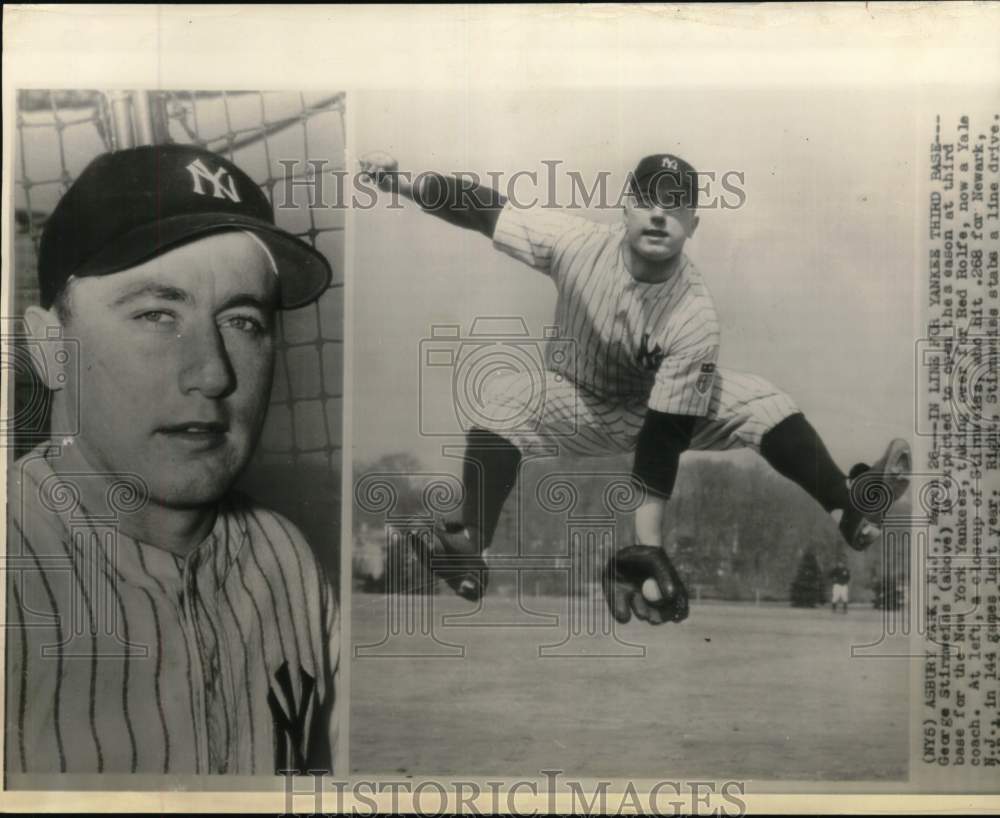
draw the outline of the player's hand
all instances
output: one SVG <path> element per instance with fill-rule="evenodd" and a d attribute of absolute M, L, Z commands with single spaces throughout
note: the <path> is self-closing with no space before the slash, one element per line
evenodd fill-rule
<path fill-rule="evenodd" d="M 605 598 L 616 621 L 623 623 L 629 622 L 633 614 L 639 619 L 655 625 L 667 622 L 680 622 L 687 618 L 689 610 L 687 591 L 682 580 L 662 548 L 649 546 L 636 545 L 627 547 L 612 555 L 607 564 L 602 583 Z"/>
<path fill-rule="evenodd" d="M 387 191 L 391 189 L 392 179 L 399 169 L 397 160 L 388 153 L 380 151 L 374 151 L 362 155 L 359 159 L 361 173 L 372 179 L 380 189 Z"/>

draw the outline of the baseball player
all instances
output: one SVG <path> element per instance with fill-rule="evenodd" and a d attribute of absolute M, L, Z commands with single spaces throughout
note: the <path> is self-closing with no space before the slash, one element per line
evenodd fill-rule
<path fill-rule="evenodd" d="M 909 447 L 895 439 L 871 467 L 859 463 L 848 477 L 838 468 L 815 430 L 788 396 L 762 377 L 718 368 L 719 328 L 713 301 L 701 273 L 683 251 L 698 225 L 698 183 L 696 171 L 680 157 L 664 154 L 644 157 L 631 174 L 620 225 L 598 224 L 567 212 L 539 206 L 518 207 L 494 190 L 438 174 L 422 173 L 411 183 L 392 157 L 378 153 L 362 157 L 361 168 L 384 190 L 393 190 L 449 222 L 481 231 L 499 249 L 548 276 L 558 291 L 554 323 L 575 345 L 574 361 L 547 349 L 543 407 L 529 428 L 512 430 L 484 419 L 517 417 L 530 410 L 536 392 L 532 373 L 503 373 L 487 384 L 482 427 L 468 430 L 463 479 L 465 498 L 460 519 L 441 523 L 436 534 L 436 558 L 431 562 L 459 595 L 477 600 L 485 590 L 487 575 L 480 553 L 490 545 L 502 506 L 517 477 L 523 449 L 553 441 L 568 451 L 588 456 L 634 452 L 634 476 L 645 489 L 645 498 L 634 517 L 636 544 L 623 549 L 608 562 L 604 588 L 614 617 L 625 623 L 634 615 L 653 624 L 686 619 L 689 604 L 685 587 L 661 545 L 664 510 L 673 489 L 680 455 L 687 450 L 726 450 L 745 446 L 757 451 L 781 474 L 797 483 L 837 520 L 843 537 L 853 549 L 865 550 L 879 538 L 884 506 L 875 511 L 852 503 L 851 484 L 862 477 L 896 499 L 908 486 Z"/>
<path fill-rule="evenodd" d="M 277 311 L 312 303 L 326 288 L 332 274 L 327 260 L 310 246 L 276 227 L 270 205 L 258 186 L 233 163 L 199 147 L 164 145 L 124 150 L 95 158 L 61 199 L 44 228 L 39 253 L 40 303 L 25 314 L 41 377 L 52 392 L 53 427 L 78 432 L 47 441 L 13 464 L 8 479 L 5 757 L 8 773 L 141 773 L 273 775 L 284 771 L 331 770 L 337 729 L 338 608 L 334 591 L 302 535 L 290 522 L 232 489 L 254 451 L 266 414 L 275 360 Z"/>
<path fill-rule="evenodd" d="M 832 582 L 831 604 L 832 612 L 836 613 L 838 604 L 842 605 L 842 611 L 845 615 L 848 610 L 849 595 L 848 591 L 848 587 L 851 577 L 850 571 L 844 559 L 840 557 L 829 575 Z"/>

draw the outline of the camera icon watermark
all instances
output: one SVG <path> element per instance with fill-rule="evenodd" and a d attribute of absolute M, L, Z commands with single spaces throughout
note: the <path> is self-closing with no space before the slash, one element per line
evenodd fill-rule
<path fill-rule="evenodd" d="M 427 436 L 455 436 L 475 426 L 500 434 L 533 433 L 540 431 L 551 392 L 567 380 L 575 382 L 577 359 L 575 340 L 561 337 L 558 326 L 546 326 L 540 337 L 533 337 L 522 317 L 481 317 L 474 320 L 468 335 L 463 335 L 461 326 L 456 324 L 433 325 L 430 337 L 420 341 L 419 415 L 420 433 Z M 571 436 L 577 432 L 576 402 L 568 401 L 560 408 L 559 423 L 545 428 L 546 436 Z M 451 412 L 441 410 L 441 396 L 448 396 Z"/>
<path fill-rule="evenodd" d="M 0 341 L 3 351 L 0 361 L 6 379 L 12 390 L 6 409 L 0 419 L 0 447 L 28 448 L 45 440 L 79 435 L 80 417 L 78 405 L 73 405 L 57 418 L 53 418 L 50 411 L 52 390 L 79 383 L 80 356 L 78 339 L 64 337 L 61 327 L 48 327 L 45 338 L 31 337 L 22 318 L 0 320 Z M 79 400 L 79 392 L 67 389 L 66 394 L 77 404 Z"/>

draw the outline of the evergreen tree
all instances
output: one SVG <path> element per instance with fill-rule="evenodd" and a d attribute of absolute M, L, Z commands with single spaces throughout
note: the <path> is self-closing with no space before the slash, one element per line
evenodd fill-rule
<path fill-rule="evenodd" d="M 807 549 L 803 553 L 798 565 L 797 571 L 790 588 L 791 605 L 795 607 L 805 607 L 812 608 L 823 602 L 823 576 L 816 556 L 812 549 Z"/>

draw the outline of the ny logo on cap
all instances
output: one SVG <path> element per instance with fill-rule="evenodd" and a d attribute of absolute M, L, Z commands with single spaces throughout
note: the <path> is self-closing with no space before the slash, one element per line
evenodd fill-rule
<path fill-rule="evenodd" d="M 661 162 L 661 166 L 669 169 L 675 172 L 678 168 L 677 161 L 672 157 L 667 156 L 662 158 Z"/>
<path fill-rule="evenodd" d="M 193 182 L 193 192 L 200 195 L 206 195 L 202 185 L 203 180 L 213 185 L 212 195 L 217 198 L 227 198 L 234 202 L 240 202 L 241 200 L 236 189 L 235 182 L 228 174 L 225 168 L 221 167 L 213 174 L 199 158 L 188 164 L 186 169 L 190 172 Z"/>

